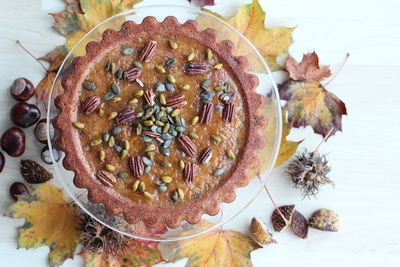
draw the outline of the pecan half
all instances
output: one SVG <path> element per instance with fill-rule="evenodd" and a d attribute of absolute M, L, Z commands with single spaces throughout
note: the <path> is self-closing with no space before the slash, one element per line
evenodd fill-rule
<path fill-rule="evenodd" d="M 235 105 L 232 103 L 230 103 L 225 105 L 222 113 L 222 117 L 224 120 L 225 121 L 229 123 L 232 123 L 234 117 L 235 111 Z"/>
<path fill-rule="evenodd" d="M 132 122 L 136 119 L 136 116 L 134 114 L 134 109 L 130 108 L 128 108 L 122 111 L 116 116 L 115 120 L 116 124 L 120 125 L 121 124 L 128 124 Z"/>
<path fill-rule="evenodd" d="M 181 137 L 177 139 L 177 143 L 181 150 L 189 156 L 192 157 L 196 155 L 197 151 L 196 147 L 193 141 L 188 136 L 184 135 L 181 136 Z"/>
<path fill-rule="evenodd" d="M 144 164 L 140 156 L 131 156 L 128 160 L 128 164 L 133 176 L 137 178 L 143 175 L 144 171 Z"/>
<path fill-rule="evenodd" d="M 200 164 L 207 164 L 211 158 L 212 156 L 212 151 L 209 147 L 204 149 L 203 149 L 200 154 L 198 158 L 199 159 L 197 159 Z"/>
<path fill-rule="evenodd" d="M 155 95 L 152 90 L 147 90 L 144 92 L 143 99 L 144 97 L 144 102 L 148 105 L 153 105 L 154 103 L 154 99 Z"/>
<path fill-rule="evenodd" d="M 117 181 L 116 177 L 111 173 L 107 171 L 103 170 L 100 170 L 97 175 L 97 179 L 104 185 L 110 187 L 112 187 L 114 183 L 118 182 Z"/>
<path fill-rule="evenodd" d="M 181 108 L 185 106 L 187 103 L 187 101 L 185 101 L 184 95 L 178 94 L 169 98 L 166 104 L 167 107 L 177 108 Z"/>
<path fill-rule="evenodd" d="M 148 62 L 151 60 L 155 53 L 157 45 L 157 42 L 153 40 L 149 42 L 148 42 L 145 47 L 141 50 L 139 57 L 139 60 L 144 62 Z"/>
<path fill-rule="evenodd" d="M 207 124 L 211 122 L 212 115 L 214 107 L 212 103 L 204 103 L 200 111 L 200 123 L 205 124 Z"/>
<path fill-rule="evenodd" d="M 224 104 L 228 104 L 233 102 L 235 96 L 235 92 L 233 91 L 232 91 L 225 93 L 221 94 L 219 98 Z"/>
<path fill-rule="evenodd" d="M 183 179 L 188 183 L 193 183 L 197 176 L 198 172 L 198 167 L 196 164 L 189 162 L 187 162 L 183 170 Z"/>
<path fill-rule="evenodd" d="M 157 132 L 145 131 L 144 131 L 141 133 L 150 137 L 156 138 L 160 138 L 161 136 L 161 134 Z"/>
<path fill-rule="evenodd" d="M 138 77 L 139 77 L 141 73 L 141 69 L 136 67 L 132 67 L 134 68 L 131 68 L 125 71 L 126 77 L 127 80 L 131 82 L 135 82 Z"/>
<path fill-rule="evenodd" d="M 188 75 L 199 75 L 207 73 L 210 69 L 210 67 L 207 63 L 201 62 L 194 62 L 190 61 L 192 62 L 187 62 L 185 66 L 185 73 Z"/>
<path fill-rule="evenodd" d="M 83 101 L 81 105 L 81 111 L 85 113 L 86 114 L 90 114 L 94 112 L 98 107 L 100 103 L 100 97 L 96 96 L 92 96 Z"/>

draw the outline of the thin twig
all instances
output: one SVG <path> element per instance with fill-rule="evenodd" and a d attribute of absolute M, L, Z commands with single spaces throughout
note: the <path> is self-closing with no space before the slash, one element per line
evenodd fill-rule
<path fill-rule="evenodd" d="M 327 134 L 323 139 L 317 146 L 313 153 L 315 154 L 323 143 L 329 138 L 331 134 L 334 129 L 334 127 L 332 127 Z"/>
<path fill-rule="evenodd" d="M 47 68 L 42 64 L 38 58 L 37 58 L 29 51 L 23 46 L 19 40 L 17 40 L 16 43 L 27 53 L 41 65 L 46 72 L 48 72 Z"/>
<path fill-rule="evenodd" d="M 340 73 L 348 59 L 350 55 L 350 53 L 347 53 L 345 58 L 340 67 L 339 68 L 331 78 L 331 79 L 326 82 L 323 86 L 325 87 L 336 78 L 339 73 Z"/>

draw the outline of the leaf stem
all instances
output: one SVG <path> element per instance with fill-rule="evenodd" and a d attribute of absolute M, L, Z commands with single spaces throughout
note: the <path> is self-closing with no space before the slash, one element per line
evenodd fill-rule
<path fill-rule="evenodd" d="M 48 73 L 48 71 L 46 67 L 41 63 L 39 59 L 35 57 L 32 53 L 23 46 L 19 40 L 17 40 L 16 43 L 27 53 L 36 61 L 42 66 L 44 70 Z"/>
<path fill-rule="evenodd" d="M 325 137 L 321 141 L 317 146 L 313 153 L 315 154 L 323 143 L 329 138 L 331 134 L 334 129 L 334 127 L 331 127 L 331 128 Z"/>
<path fill-rule="evenodd" d="M 331 79 L 326 82 L 323 86 L 324 87 L 325 87 L 334 80 L 341 71 L 343 68 L 345 64 L 350 56 L 350 53 L 347 53 L 345 58 L 343 62 L 342 63 L 339 68 L 331 78 Z"/>

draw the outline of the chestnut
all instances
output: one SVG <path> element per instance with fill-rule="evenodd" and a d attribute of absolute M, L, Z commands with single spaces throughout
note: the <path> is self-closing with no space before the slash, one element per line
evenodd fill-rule
<path fill-rule="evenodd" d="M 26 128 L 34 124 L 40 119 L 41 113 L 39 109 L 36 105 L 25 103 L 27 102 L 19 102 L 12 107 L 10 115 L 11 119 L 16 125 L 21 127 Z"/>
<path fill-rule="evenodd" d="M 10 128 L 4 132 L 0 139 L 1 147 L 4 151 L 12 157 L 18 157 L 22 155 L 24 153 L 25 149 L 25 135 L 23 131 L 19 128 L 15 127 Z"/>
<path fill-rule="evenodd" d="M 36 125 L 34 130 L 34 134 L 37 140 L 42 143 L 45 144 L 47 144 L 47 119 L 43 118 L 44 119 L 40 119 Z M 50 123 L 49 129 L 50 135 L 51 140 L 53 140 L 55 131 L 53 125 Z"/>
<path fill-rule="evenodd" d="M 18 196 L 20 195 L 24 195 L 29 193 L 28 189 L 27 188 L 24 183 L 18 182 L 14 182 L 10 187 L 9 192 L 12 198 L 16 201 L 18 200 Z"/>
<path fill-rule="evenodd" d="M 41 159 L 47 164 L 51 164 L 53 163 L 51 158 L 50 151 L 49 147 L 46 144 L 46 146 L 42 148 L 41 153 Z M 58 162 L 59 161 L 61 156 L 61 152 L 57 149 L 53 147 L 52 146 L 53 155 L 56 162 Z"/>
<path fill-rule="evenodd" d="M 1 173 L 4 167 L 5 163 L 5 158 L 2 152 L 0 152 L 0 173 Z"/>
<path fill-rule="evenodd" d="M 16 78 L 10 88 L 10 92 L 13 97 L 18 101 L 26 101 L 28 100 L 34 95 L 35 89 L 32 83 L 32 82 L 25 78 L 18 78 L 17 80 Z"/>

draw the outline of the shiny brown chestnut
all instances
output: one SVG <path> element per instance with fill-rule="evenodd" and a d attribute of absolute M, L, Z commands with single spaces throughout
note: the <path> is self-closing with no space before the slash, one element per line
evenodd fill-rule
<path fill-rule="evenodd" d="M 42 148 L 41 153 L 41 159 L 47 164 L 52 164 L 53 162 L 51 158 L 51 153 L 49 148 L 46 144 L 46 146 Z M 61 152 L 57 149 L 53 147 L 52 150 L 53 151 L 52 153 L 56 162 L 57 162 L 60 160 L 61 156 Z"/>
<path fill-rule="evenodd" d="M 4 167 L 5 163 L 5 158 L 2 152 L 0 152 L 0 173 L 1 173 Z"/>
<path fill-rule="evenodd" d="M 16 125 L 21 127 L 26 128 L 36 123 L 40 118 L 41 114 L 39 109 L 36 105 L 25 103 L 27 102 L 19 102 L 12 107 L 10 115 L 11 119 Z"/>
<path fill-rule="evenodd" d="M 34 134 L 37 140 L 42 143 L 45 144 L 47 144 L 47 121 L 44 117 L 43 119 L 39 120 L 35 127 L 34 132 Z M 51 140 L 53 140 L 55 131 L 53 125 L 50 123 L 49 131 Z"/>
<path fill-rule="evenodd" d="M 9 192 L 12 198 L 16 201 L 18 200 L 18 196 L 20 195 L 24 195 L 29 193 L 28 189 L 27 188 L 24 183 L 18 182 L 14 182 L 10 187 Z"/>
<path fill-rule="evenodd" d="M 30 99 L 34 94 L 35 90 L 35 88 L 32 83 L 32 82 L 25 78 L 16 78 L 10 88 L 10 92 L 13 97 L 18 101 L 26 101 Z"/>
<path fill-rule="evenodd" d="M 10 128 L 4 132 L 0 139 L 1 147 L 6 153 L 13 157 L 18 157 L 22 155 L 24 153 L 25 149 L 25 135 L 23 131 L 19 128 L 15 127 Z"/>

